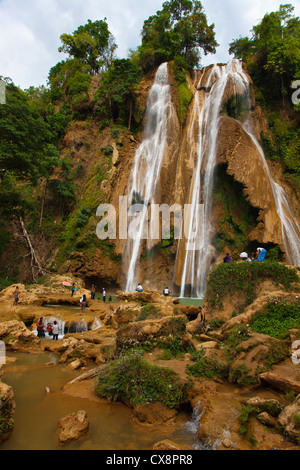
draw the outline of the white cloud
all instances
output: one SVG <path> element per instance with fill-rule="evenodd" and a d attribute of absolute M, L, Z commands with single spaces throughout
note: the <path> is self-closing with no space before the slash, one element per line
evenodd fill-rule
<path fill-rule="evenodd" d="M 0 75 L 9 76 L 18 85 L 24 88 L 46 84 L 47 78 L 50 68 L 65 57 L 57 51 L 61 43 L 59 38 L 62 33 L 72 33 L 78 26 L 86 23 L 89 18 L 93 21 L 106 18 L 110 30 L 118 44 L 117 55 L 121 57 L 126 57 L 129 48 L 135 49 L 141 42 L 140 33 L 143 26 L 143 22 L 162 8 L 163 0 L 23 0 L 0 0 Z M 215 23 L 215 28 L 220 46 L 217 50 L 217 54 L 203 57 L 203 64 L 228 61 L 228 45 L 233 39 L 250 34 L 251 28 L 268 12 L 277 10 L 282 1 L 272 0 L 201 0 L 210 23 Z M 300 0 L 296 0 L 292 3 L 296 7 L 295 14 L 300 15 Z"/>

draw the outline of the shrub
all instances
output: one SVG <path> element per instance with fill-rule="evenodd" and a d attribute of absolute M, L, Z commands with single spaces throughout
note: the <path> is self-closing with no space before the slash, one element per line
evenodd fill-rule
<path fill-rule="evenodd" d="M 134 406 L 140 403 L 153 402 L 159 402 L 170 409 L 175 408 L 186 402 L 187 398 L 187 385 L 181 381 L 177 374 L 169 369 L 151 365 L 142 359 L 141 352 L 133 350 L 122 355 L 117 360 L 113 361 L 104 369 L 99 374 L 96 380 L 95 387 L 97 394 L 101 397 L 130 402 Z"/>
<path fill-rule="evenodd" d="M 258 285 L 266 280 L 270 280 L 275 283 L 280 284 L 288 291 L 294 283 L 299 282 L 296 270 L 281 264 L 274 261 L 267 261 L 263 262 L 253 262 L 237 263 L 233 262 L 220 264 L 211 272 L 208 280 L 206 297 L 209 307 L 213 308 L 215 307 L 223 309 L 223 299 L 228 292 L 232 296 L 245 295 L 244 307 L 249 305 L 256 299 L 256 292 Z"/>
<path fill-rule="evenodd" d="M 265 334 L 280 339 L 285 337 L 290 329 L 296 328 L 300 328 L 300 324 L 299 311 L 300 303 L 298 299 L 273 299 L 259 312 L 259 316 L 255 319 L 251 325 L 252 330 L 258 333 Z"/>

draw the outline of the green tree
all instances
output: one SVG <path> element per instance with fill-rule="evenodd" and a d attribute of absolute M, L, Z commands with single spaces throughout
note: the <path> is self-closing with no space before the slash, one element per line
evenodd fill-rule
<path fill-rule="evenodd" d="M 215 39 L 214 24 L 208 25 L 206 16 L 203 9 L 201 2 L 196 0 L 171 0 L 163 3 L 163 9 L 144 22 L 142 33 L 142 43 L 138 50 L 141 65 L 145 70 L 150 69 L 165 61 L 169 61 L 178 58 L 184 59 L 186 66 L 192 68 L 198 65 L 200 61 L 201 49 L 206 56 L 209 53 L 215 53 L 218 45 Z"/>
<path fill-rule="evenodd" d="M 92 72 L 98 73 L 100 69 L 106 68 L 111 63 L 116 46 L 105 19 L 103 20 L 98 20 L 94 22 L 88 20 L 87 24 L 80 26 L 71 34 L 64 33 L 60 37 L 62 45 L 59 49 L 60 52 L 65 52 L 71 57 L 79 60 L 89 66 Z"/>
<path fill-rule="evenodd" d="M 95 97 L 95 101 L 99 101 L 100 109 L 108 118 L 125 123 L 125 120 L 129 130 L 131 128 L 132 114 L 136 99 L 136 88 L 142 77 L 142 69 L 128 59 L 114 59 L 112 66 L 102 77 L 100 85 Z"/>
<path fill-rule="evenodd" d="M 49 126 L 35 109 L 30 105 L 27 94 L 11 83 L 6 86 L 6 94 L 7 100 L 5 105 L 0 105 L 0 210 L 14 210 L 22 203 L 24 190 L 24 184 L 36 185 L 41 177 L 48 178 L 58 161 L 58 150 L 55 144 L 52 133 Z"/>
<path fill-rule="evenodd" d="M 276 93 L 279 91 L 282 97 L 283 105 L 285 105 L 284 97 L 288 92 L 292 81 L 299 78 L 300 68 L 300 22 L 299 18 L 293 15 L 294 7 L 289 4 L 281 5 L 278 11 L 266 14 L 262 20 L 258 25 L 253 27 L 251 38 L 240 38 L 234 41 L 230 45 L 229 52 L 237 57 L 246 61 L 256 80 L 262 87 L 265 80 L 266 88 L 270 88 L 270 80 L 272 80 L 272 88 Z"/>

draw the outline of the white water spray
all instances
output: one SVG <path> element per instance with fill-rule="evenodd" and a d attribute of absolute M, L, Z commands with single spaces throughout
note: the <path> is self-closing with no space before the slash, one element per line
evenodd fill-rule
<path fill-rule="evenodd" d="M 211 220 L 213 176 L 216 160 L 217 140 L 218 136 L 220 112 L 225 90 L 230 79 L 236 89 L 240 92 L 240 86 L 246 82 L 238 61 L 231 61 L 225 66 L 213 66 L 209 74 L 205 88 L 211 90 L 205 93 L 204 102 L 200 108 L 199 90 L 195 94 L 195 108 L 198 113 L 194 113 L 194 119 L 198 119 L 198 126 L 199 130 L 195 168 L 188 202 L 191 206 L 191 216 L 187 240 L 197 240 L 197 250 L 186 250 L 181 282 L 180 297 L 185 297 L 188 284 L 190 288 L 190 293 L 192 297 L 204 298 L 207 277 L 210 267 L 211 261 L 214 256 L 215 250 L 211 243 L 213 232 Z M 200 221 L 198 208 L 201 203 L 203 207 L 203 213 Z M 195 123 L 191 122 L 193 128 Z"/>
<path fill-rule="evenodd" d="M 139 223 L 136 228 L 136 232 L 134 237 L 128 237 L 126 248 L 125 247 L 126 257 L 130 260 L 127 274 L 126 287 L 126 291 L 134 291 L 138 282 L 137 275 L 137 268 L 141 245 L 142 240 L 149 237 L 145 236 L 144 231 L 147 220 L 147 208 L 150 203 L 155 203 L 155 195 L 166 145 L 167 139 L 167 133 L 172 112 L 172 105 L 168 73 L 168 64 L 164 63 L 158 68 L 152 88 L 151 88 L 147 102 L 146 115 L 146 122 L 143 140 L 136 153 L 129 188 L 129 198 L 131 203 L 141 204 L 142 209 L 138 217 Z"/>

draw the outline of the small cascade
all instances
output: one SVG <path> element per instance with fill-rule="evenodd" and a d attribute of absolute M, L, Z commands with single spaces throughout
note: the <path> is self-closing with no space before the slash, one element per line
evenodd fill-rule
<path fill-rule="evenodd" d="M 67 326 L 65 328 L 65 334 L 68 333 L 79 333 L 83 332 L 88 331 L 88 324 L 87 322 L 82 320 L 83 321 L 73 321 L 69 322 Z"/>
<path fill-rule="evenodd" d="M 167 142 L 167 133 L 172 113 L 172 105 L 168 73 L 168 63 L 163 63 L 159 67 L 156 73 L 154 82 L 148 97 L 146 109 L 146 122 L 143 140 L 135 155 L 133 168 L 129 185 L 129 201 L 131 205 L 140 205 L 136 208 L 139 213 L 139 224 L 136 228 L 136 233 L 128 237 L 127 243 L 125 248 L 124 259 L 128 259 L 128 264 L 126 284 L 126 291 L 134 291 L 138 282 L 138 262 L 142 240 L 148 239 L 148 246 L 151 246 L 151 240 L 149 236 L 144 234 L 145 226 L 148 220 L 148 213 L 147 208 L 150 203 L 155 204 L 157 184 L 159 180 L 161 167 Z"/>
<path fill-rule="evenodd" d="M 103 326 L 102 321 L 95 317 L 91 327 L 90 329 L 92 330 L 96 330 L 102 328 Z"/>
<path fill-rule="evenodd" d="M 44 317 L 43 321 L 45 328 L 45 338 L 47 338 L 51 339 L 53 335 L 49 335 L 48 331 L 47 330 L 48 324 L 50 324 L 53 326 L 55 320 L 57 322 L 58 326 L 58 331 L 59 331 L 58 335 L 58 339 L 62 339 L 64 337 L 65 333 L 65 321 L 63 321 L 59 319 L 56 317 Z M 33 333 L 37 336 L 37 329 L 33 330 Z"/>

